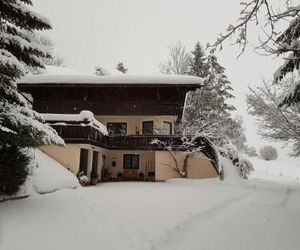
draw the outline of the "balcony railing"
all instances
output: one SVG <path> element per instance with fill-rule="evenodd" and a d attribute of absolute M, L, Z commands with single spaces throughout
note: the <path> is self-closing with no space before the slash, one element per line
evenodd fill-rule
<path fill-rule="evenodd" d="M 183 150 L 179 147 L 183 144 L 182 136 L 178 135 L 136 135 L 114 136 L 103 135 L 100 131 L 90 126 L 85 126 L 81 124 L 64 125 L 53 124 L 51 125 L 65 141 L 67 143 L 86 143 L 112 150 L 148 150 L 163 151 L 167 149 L 160 144 L 153 143 L 154 140 L 157 139 L 172 148 L 172 150 Z M 202 147 L 202 151 L 212 162 L 217 170 L 217 155 L 213 146 L 205 137 L 199 137 L 193 142 L 198 146 Z"/>

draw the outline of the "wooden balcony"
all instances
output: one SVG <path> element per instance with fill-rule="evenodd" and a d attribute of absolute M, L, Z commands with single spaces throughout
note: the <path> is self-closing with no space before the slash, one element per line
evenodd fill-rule
<path fill-rule="evenodd" d="M 159 140 L 172 148 L 172 150 L 180 150 L 179 146 L 183 144 L 182 136 L 178 135 L 136 135 L 116 136 L 112 136 L 104 135 L 99 131 L 91 126 L 86 125 L 82 124 L 67 124 L 69 125 L 52 124 L 52 126 L 65 141 L 67 143 L 78 143 L 89 144 L 111 150 L 137 150 L 158 151 L 162 151 L 166 150 L 165 147 L 152 143 L 155 139 L 159 139 Z M 196 145 L 202 147 L 202 151 L 208 158 L 212 160 L 213 165 L 216 167 L 217 156 L 215 151 L 210 141 L 204 137 L 198 137 L 195 141 Z"/>

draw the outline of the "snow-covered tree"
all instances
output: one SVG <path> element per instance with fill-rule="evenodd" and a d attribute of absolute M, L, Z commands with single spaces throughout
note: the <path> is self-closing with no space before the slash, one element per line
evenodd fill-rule
<path fill-rule="evenodd" d="M 268 145 L 266 146 L 265 146 L 259 149 L 259 153 L 262 158 L 267 161 L 274 160 L 276 160 L 278 157 L 277 149 L 272 146 Z"/>
<path fill-rule="evenodd" d="M 264 82 L 264 85 L 255 89 L 250 89 L 250 93 L 248 94 L 246 99 L 248 107 L 249 114 L 255 117 L 258 123 L 258 131 L 261 136 L 272 141 L 281 142 L 292 146 L 292 151 L 291 155 L 296 156 L 300 156 L 300 105 L 296 104 L 290 107 L 278 107 L 280 102 L 284 98 L 286 91 L 298 78 L 290 77 L 291 78 L 282 80 L 280 84 L 275 85 L 271 83 Z"/>
<path fill-rule="evenodd" d="M 126 74 L 128 70 L 129 69 L 125 67 L 123 63 L 124 62 L 120 62 L 117 64 L 117 68 L 116 69 L 124 74 Z"/>
<path fill-rule="evenodd" d="M 166 61 L 160 63 L 159 66 L 161 73 L 166 74 L 170 74 L 183 75 L 188 73 L 190 65 L 190 60 L 191 56 L 190 55 L 186 50 L 185 46 L 184 45 L 181 41 L 178 41 L 174 44 L 172 44 L 168 46 L 169 50 L 169 59 Z"/>
<path fill-rule="evenodd" d="M 224 111 L 231 111 L 236 109 L 231 105 L 227 104 L 226 101 L 227 100 L 234 97 L 231 92 L 233 91 L 232 87 L 230 82 L 225 74 L 225 68 L 218 63 L 217 58 L 214 54 L 210 53 L 210 54 L 207 59 L 208 69 L 208 73 L 209 71 L 207 82 L 213 85 L 217 92 L 218 97 L 221 98 L 220 101 L 222 103 Z"/>
<path fill-rule="evenodd" d="M 236 39 L 234 43 L 241 46 L 241 55 L 249 42 L 249 26 L 252 24 L 263 33 L 259 38 L 259 43 L 255 48 L 272 55 L 283 55 L 285 62 L 274 74 L 274 80 L 279 81 L 288 74 L 294 71 L 295 69 L 299 71 L 300 61 L 300 7 L 299 3 L 295 3 L 291 0 L 282 0 L 278 2 L 269 0 L 249 0 L 241 2 L 242 8 L 237 24 L 233 25 L 229 25 L 225 33 L 220 35 L 215 43 L 212 47 L 213 52 L 217 47 L 222 48 L 222 43 L 230 37 L 235 37 Z M 282 100 L 280 105 L 289 105 L 300 102 L 300 81 L 295 86 L 291 86 L 286 96 Z M 288 21 L 288 27 L 284 29 L 285 25 Z"/>
<path fill-rule="evenodd" d="M 229 141 L 220 148 L 218 148 L 219 151 L 222 156 L 227 158 L 232 161 L 232 162 L 238 169 L 239 174 L 243 179 L 247 179 L 251 172 L 255 170 L 254 169 L 253 165 L 244 155 L 239 153 L 239 151 L 236 147 L 235 145 L 234 145 Z"/>
<path fill-rule="evenodd" d="M 232 118 L 230 112 L 235 108 L 227 103 L 227 99 L 232 98 L 230 83 L 224 73 L 225 69 L 217 62 L 217 58 L 212 54 L 206 57 L 201 45 L 198 41 L 195 46 L 194 51 L 192 51 L 192 56 L 189 74 L 205 78 L 202 87 L 194 91 L 188 92 L 182 123 L 182 129 L 185 134 L 199 134 L 210 137 L 216 144 L 216 140 L 220 142 L 225 136 L 229 136 L 233 130 L 236 132 L 235 128 L 237 124 Z"/>
<path fill-rule="evenodd" d="M 257 148 L 255 148 L 251 146 L 252 147 L 249 147 L 246 153 L 249 157 L 254 157 L 258 156 L 256 149 Z"/>
<path fill-rule="evenodd" d="M 64 59 L 56 54 L 55 53 L 55 44 L 51 39 L 51 38 L 45 35 L 40 32 L 32 31 L 26 31 L 26 34 L 30 40 L 30 42 L 35 44 L 41 48 L 48 56 L 44 57 L 41 58 L 42 61 L 44 65 L 60 66 L 64 63 Z M 40 74 L 43 70 L 40 68 L 34 68 L 26 66 L 26 69 L 35 74 Z"/>
<path fill-rule="evenodd" d="M 39 46 L 31 41 L 27 31 L 50 29 L 51 27 L 48 20 L 31 11 L 26 5 L 31 4 L 30 0 L 23 1 L 7 0 L 0 3 L 0 23 L 1 27 L 0 32 L 0 69 L 1 73 L 0 78 L 0 131 L 1 145 L 17 145 L 21 147 L 35 147 L 41 145 L 53 143 L 63 144 L 62 140 L 58 137 L 56 132 L 48 126 L 44 124 L 39 114 L 31 109 L 30 100 L 17 90 L 16 80 L 25 74 L 25 70 L 24 66 L 28 66 L 33 68 L 38 67 L 43 67 L 42 59 L 49 55 Z"/>
<path fill-rule="evenodd" d="M 31 161 L 30 157 L 24 152 L 14 145 L 10 146 L 0 146 L 0 156 L 1 154 L 0 161 L 0 196 L 13 195 L 17 193 L 19 189 L 27 179 L 27 176 L 30 170 L 28 166 Z"/>
<path fill-rule="evenodd" d="M 247 154 L 248 154 L 249 148 L 247 144 L 247 139 L 245 135 L 245 128 L 243 125 L 243 118 L 240 116 L 236 116 L 234 117 L 233 118 L 232 127 L 229 131 L 227 135 L 228 139 L 236 146 L 239 151 L 244 153 Z"/>
<path fill-rule="evenodd" d="M 50 29 L 51 27 L 48 20 L 30 10 L 27 5 L 32 5 L 31 0 L 4 0 L 0 2 L 0 148 L 9 147 L 16 147 L 16 156 L 20 148 L 29 147 L 36 147 L 42 145 L 54 143 L 62 145 L 64 142 L 51 127 L 45 125 L 40 115 L 31 109 L 31 104 L 32 100 L 18 91 L 16 81 L 26 73 L 25 67 L 37 68 L 43 66 L 43 58 L 50 56 L 38 44 L 32 41 L 28 32 L 38 30 Z M 6 159 L 12 161 L 15 159 Z M 3 166 L 0 166 L 1 170 Z"/>
<path fill-rule="evenodd" d="M 188 74 L 200 77 L 204 79 L 208 76 L 209 65 L 207 63 L 207 59 L 205 55 L 205 52 L 202 46 L 199 41 L 195 44 L 193 52 L 192 50 L 191 52 L 192 56 L 191 56 L 189 69 Z"/>
<path fill-rule="evenodd" d="M 202 153 L 205 146 L 205 145 L 204 142 L 199 143 L 199 137 L 197 136 L 190 138 L 184 136 L 180 139 L 182 140 L 182 144 L 180 145 L 176 145 L 176 146 L 171 143 L 169 144 L 165 142 L 158 139 L 154 139 L 151 144 L 157 145 L 162 148 L 168 152 L 173 162 L 173 164 L 167 164 L 167 166 L 177 173 L 178 173 L 181 178 L 187 178 L 189 169 L 188 168 L 188 162 L 189 158 L 194 157 L 203 158 L 207 159 L 211 161 L 218 161 L 218 159 L 210 159 L 206 157 Z M 183 161 L 182 161 L 177 157 L 176 156 L 175 152 L 181 152 L 183 157 Z M 212 148 L 214 148 L 213 144 L 211 142 L 207 140 L 205 143 L 209 143 Z M 220 163 L 216 162 L 214 162 L 218 165 Z"/>

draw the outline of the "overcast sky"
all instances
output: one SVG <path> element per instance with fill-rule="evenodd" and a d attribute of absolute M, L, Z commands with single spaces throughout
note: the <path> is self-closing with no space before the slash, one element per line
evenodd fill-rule
<path fill-rule="evenodd" d="M 48 33 L 56 45 L 56 52 L 64 58 L 65 65 L 78 70 L 87 71 L 92 71 L 97 64 L 113 68 L 121 60 L 129 70 L 129 74 L 153 74 L 159 72 L 157 66 L 160 61 L 167 59 L 168 53 L 167 45 L 178 40 L 182 41 L 190 51 L 198 39 L 204 46 L 208 42 L 213 43 L 218 35 L 237 19 L 240 11 L 240 0 L 220 0 L 216 1 L 198 0 L 71 0 L 45 0 L 41 1 L 33 0 L 35 10 L 50 19 L 54 29 Z M 251 44 L 244 55 L 237 60 L 236 57 L 239 52 L 238 48 L 230 46 L 230 41 L 224 44 L 224 49 L 216 54 L 220 63 L 227 69 L 226 73 L 233 85 L 235 98 L 233 102 L 244 119 L 247 137 L 249 144 L 259 148 L 267 142 L 259 141 L 253 119 L 246 113 L 245 94 L 248 86 L 255 86 L 261 84 L 261 78 L 271 78 L 274 71 L 279 65 L 281 61 L 270 57 L 264 57 L 254 53 Z M 252 32 L 254 42 L 256 34 Z"/>

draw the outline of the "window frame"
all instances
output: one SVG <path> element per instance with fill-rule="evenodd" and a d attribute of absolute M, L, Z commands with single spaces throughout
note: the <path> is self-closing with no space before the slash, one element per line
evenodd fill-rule
<path fill-rule="evenodd" d="M 162 128 L 163 132 L 163 135 L 173 135 L 173 123 L 169 121 L 163 121 L 163 130 Z M 169 124 L 170 125 L 170 129 L 169 134 L 165 134 L 164 124 L 165 126 L 165 124 Z"/>
<path fill-rule="evenodd" d="M 123 169 L 136 170 L 138 170 L 140 167 L 140 155 L 138 154 L 123 154 Z M 125 166 L 125 159 L 126 157 L 130 157 L 131 158 L 130 161 L 130 167 Z M 137 157 L 137 167 L 132 167 L 133 160 L 132 159 L 133 157 Z"/>
<path fill-rule="evenodd" d="M 142 122 L 142 135 L 154 135 L 154 120 L 145 120 L 143 121 Z M 152 123 L 152 134 L 149 133 L 145 134 L 144 131 L 144 123 Z"/>
<path fill-rule="evenodd" d="M 128 131 L 128 126 L 127 122 L 107 122 L 106 126 L 109 134 L 111 136 L 122 136 L 127 135 Z M 121 124 L 126 125 L 126 130 L 125 134 L 111 134 L 109 130 L 109 125 L 114 125 L 117 124 Z"/>

